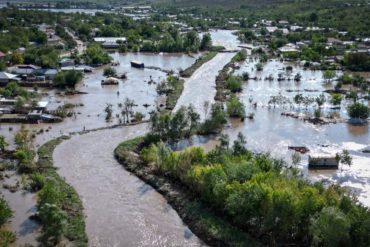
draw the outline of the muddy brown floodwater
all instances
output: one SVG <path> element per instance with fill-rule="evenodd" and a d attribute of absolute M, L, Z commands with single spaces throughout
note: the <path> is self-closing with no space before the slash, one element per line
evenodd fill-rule
<path fill-rule="evenodd" d="M 4 180 L 0 181 L 0 195 L 2 194 L 12 210 L 13 210 L 13 216 L 10 221 L 7 225 L 10 230 L 15 231 L 16 237 L 17 237 L 16 242 L 11 246 L 22 246 L 26 244 L 37 246 L 37 241 L 36 239 L 39 235 L 40 225 L 35 221 L 29 218 L 37 212 L 35 199 L 36 195 L 28 192 L 26 192 L 20 189 L 13 193 L 8 190 L 3 188 L 3 185 L 8 185 L 12 186 L 16 185 L 16 183 L 21 181 L 21 177 L 17 175 L 14 171 L 7 171 Z"/>
<path fill-rule="evenodd" d="M 28 129 L 36 131 L 43 129 L 48 131 L 36 136 L 36 144 L 42 144 L 53 138 L 72 132 L 84 130 L 82 128 L 91 129 L 116 125 L 119 121 L 115 114 L 120 114 L 121 108 L 117 105 L 124 102 L 125 98 L 129 98 L 134 100 L 136 105 L 133 110 L 141 112 L 148 118 L 149 114 L 155 107 L 157 97 L 156 88 L 156 84 L 147 84 L 151 78 L 157 83 L 166 78 L 166 74 L 161 71 L 150 69 L 140 69 L 132 68 L 130 64 L 131 59 L 144 62 L 146 66 L 155 66 L 167 70 L 172 70 L 176 72 L 180 69 L 184 69 L 190 66 L 199 55 L 195 54 L 191 56 L 182 54 L 159 54 L 129 53 L 125 54 L 117 53 L 110 54 L 116 62 L 117 60 L 121 65 L 114 67 L 118 74 L 127 73 L 127 79 L 120 81 L 119 85 L 102 86 L 101 81 L 105 78 L 103 75 L 103 68 L 98 68 L 91 73 L 86 74 L 83 81 L 77 85 L 76 89 L 88 94 L 68 96 L 62 96 L 56 95 L 57 90 L 45 91 L 49 94 L 42 99 L 49 102 L 48 108 L 52 110 L 65 103 L 80 104 L 84 105 L 73 109 L 78 113 L 76 117 L 66 118 L 62 123 L 52 124 L 39 124 L 25 125 Z M 15 132 L 20 128 L 21 124 L 0 124 L 0 130 L 1 134 L 6 136 L 11 144 Z M 106 123 L 104 109 L 108 103 L 113 105 L 113 120 Z M 9 131 L 10 126 L 14 131 Z"/>
<path fill-rule="evenodd" d="M 282 112 L 290 110 L 279 107 L 268 109 L 267 104 L 271 96 L 282 95 L 288 97 L 291 101 L 298 92 L 290 92 L 298 90 L 305 96 L 315 97 L 320 95 L 324 90 L 333 86 L 324 82 L 322 71 L 305 70 L 297 64 L 282 62 L 274 60 L 267 62 L 260 73 L 255 70 L 256 60 L 247 60 L 236 73 L 248 72 L 251 77 L 261 78 L 261 80 L 250 80 L 244 84 L 242 93 L 238 96 L 246 106 L 246 112 L 255 114 L 254 120 L 247 120 L 243 123 L 237 120 L 231 122 L 230 126 L 224 132 L 230 136 L 232 142 L 240 131 L 246 136 L 248 148 L 256 152 L 269 152 L 274 157 L 291 161 L 292 151 L 288 150 L 288 146 L 307 146 L 311 151 L 306 155 L 302 155 L 302 160 L 300 166 L 301 170 L 313 181 L 318 181 L 323 179 L 346 186 L 352 190 L 363 204 L 370 206 L 370 154 L 362 153 L 363 149 L 370 149 L 370 125 L 360 126 L 351 125 L 345 122 L 348 117 L 346 109 L 351 102 L 344 100 L 341 106 L 341 110 L 331 110 L 329 101 L 325 103 L 322 110 L 324 114 L 336 112 L 344 121 L 336 124 L 321 125 L 314 125 L 297 119 L 281 116 Z M 353 165 L 336 171 L 308 171 L 307 167 L 308 161 L 308 155 L 333 155 L 347 148 L 353 158 Z M 278 73 L 285 73 L 283 69 L 289 65 L 293 66 L 293 70 L 290 74 L 291 79 L 298 72 L 303 76 L 300 82 L 276 80 Z M 275 78 L 274 81 L 263 80 L 271 74 Z M 250 100 L 257 103 L 258 107 L 254 108 Z M 307 111 L 312 113 L 315 108 L 309 107 Z M 369 104 L 368 100 L 362 103 Z M 301 111 L 306 112 L 303 106 Z M 324 94 L 329 99 L 330 95 Z"/>
<path fill-rule="evenodd" d="M 89 246 L 203 246 L 202 242 L 187 228 L 174 210 L 169 206 L 164 198 L 151 187 L 126 171 L 113 157 L 113 151 L 120 142 L 145 134 L 148 130 L 148 124 L 134 126 L 93 132 L 83 135 L 77 135 L 59 145 L 54 152 L 54 164 L 59 168 L 58 172 L 76 189 L 83 202 L 88 238 L 89 236 Z"/>
<path fill-rule="evenodd" d="M 195 109 L 200 115 L 201 119 L 205 119 L 205 113 L 203 107 L 205 101 L 207 101 L 211 104 L 214 103 L 214 98 L 216 94 L 216 78 L 222 68 L 231 60 L 235 53 L 218 53 L 213 59 L 202 65 L 199 69 L 195 71 L 191 77 L 185 79 L 184 89 L 173 111 L 177 111 L 182 106 L 186 106 L 193 105 Z M 239 42 L 236 37 L 230 30 L 213 30 L 210 32 L 213 44 L 216 45 L 224 46 L 226 50 L 234 50 L 238 49 Z"/>

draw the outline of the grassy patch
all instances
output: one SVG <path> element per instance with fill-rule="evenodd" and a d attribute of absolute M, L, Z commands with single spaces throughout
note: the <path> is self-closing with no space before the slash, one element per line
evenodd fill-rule
<path fill-rule="evenodd" d="M 197 59 L 194 64 L 189 67 L 186 69 L 180 72 L 180 76 L 183 77 L 187 78 L 191 77 L 191 75 L 205 63 L 209 61 L 215 57 L 217 55 L 218 51 L 210 51 L 203 56 Z"/>
<path fill-rule="evenodd" d="M 87 246 L 88 239 L 85 230 L 85 224 L 82 203 L 77 193 L 73 187 L 66 183 L 64 179 L 60 177 L 53 166 L 53 152 L 56 146 L 69 137 L 63 136 L 46 143 L 38 149 L 38 154 L 39 158 L 38 165 L 40 172 L 47 180 L 48 187 L 47 185 L 39 192 L 40 197 L 37 205 L 39 213 L 42 208 L 47 204 L 52 204 L 56 206 L 65 217 L 63 221 L 63 227 L 62 236 L 70 241 L 73 246 Z M 52 232 L 51 225 L 46 223 L 41 219 L 41 223 L 43 228 L 43 236 L 41 237 L 41 241 L 46 244 L 50 244 L 50 238 L 54 238 L 46 232 Z M 55 195 L 54 196 L 50 196 L 46 199 L 42 198 L 48 193 L 44 190 L 47 186 L 49 190 L 54 191 Z"/>

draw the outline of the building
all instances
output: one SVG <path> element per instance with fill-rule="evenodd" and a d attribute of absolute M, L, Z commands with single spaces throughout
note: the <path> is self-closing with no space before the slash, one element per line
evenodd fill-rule
<path fill-rule="evenodd" d="M 21 79 L 17 77 L 17 75 L 9 73 L 4 72 L 0 72 L 0 83 L 8 83 L 12 81 L 18 81 Z"/>
<path fill-rule="evenodd" d="M 0 61 L 5 59 L 6 55 L 5 53 L 4 55 L 4 53 L 0 51 Z"/>
<path fill-rule="evenodd" d="M 94 41 L 100 43 L 112 42 L 119 43 L 125 42 L 128 40 L 124 37 L 96 37 L 95 36 Z"/>
<path fill-rule="evenodd" d="M 75 65 L 75 61 L 72 59 L 68 58 L 64 58 L 59 62 L 59 65 L 61 68 L 66 67 L 70 67 Z"/>
<path fill-rule="evenodd" d="M 119 48 L 119 44 L 115 42 L 112 42 L 108 41 L 103 43 L 102 42 L 102 47 L 106 49 L 115 49 Z"/>
<path fill-rule="evenodd" d="M 289 43 L 284 46 L 279 48 L 278 50 L 282 53 L 297 52 L 299 51 L 298 47 L 294 44 L 293 43 Z"/>
<path fill-rule="evenodd" d="M 337 157 L 327 156 L 309 156 L 308 163 L 308 168 L 311 169 L 338 169 L 339 163 L 338 159 L 335 158 Z"/>

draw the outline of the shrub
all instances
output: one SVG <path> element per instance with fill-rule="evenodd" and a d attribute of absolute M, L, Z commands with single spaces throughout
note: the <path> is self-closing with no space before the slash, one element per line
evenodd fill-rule
<path fill-rule="evenodd" d="M 227 104 L 227 112 L 230 117 L 237 117 L 244 118 L 245 116 L 245 107 L 243 103 L 234 95 L 232 95 L 228 101 Z"/>
<path fill-rule="evenodd" d="M 366 119 L 369 117 L 370 111 L 369 107 L 363 104 L 359 103 L 355 103 L 351 105 L 350 105 L 347 110 L 348 110 L 348 114 L 351 118 L 355 118 Z"/>
<path fill-rule="evenodd" d="M 226 81 L 226 88 L 230 90 L 230 91 L 234 93 L 242 91 L 242 81 L 240 77 L 236 76 L 229 76 L 229 77 Z"/>
<path fill-rule="evenodd" d="M 0 226 L 1 226 L 7 222 L 8 220 L 12 215 L 12 211 L 8 205 L 4 198 L 0 197 Z"/>
<path fill-rule="evenodd" d="M 109 77 L 116 76 L 117 72 L 116 69 L 115 69 L 111 67 L 108 67 L 104 69 L 103 75 Z"/>

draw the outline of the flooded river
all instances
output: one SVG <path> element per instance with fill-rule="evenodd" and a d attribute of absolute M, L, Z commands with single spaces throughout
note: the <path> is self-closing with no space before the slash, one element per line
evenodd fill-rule
<path fill-rule="evenodd" d="M 141 125 L 94 132 L 84 135 L 77 135 L 59 145 L 54 152 L 54 157 L 55 166 L 59 167 L 59 173 L 76 189 L 82 200 L 85 209 L 87 232 L 91 246 L 202 246 L 200 240 L 187 228 L 174 210 L 169 206 L 164 198 L 152 188 L 124 169 L 113 157 L 113 150 L 122 141 L 142 135 L 148 131 L 148 125 Z"/>
<path fill-rule="evenodd" d="M 202 65 L 199 69 L 195 71 L 191 77 L 185 79 L 184 90 L 177 103 L 174 109 L 175 112 L 182 106 L 186 106 L 193 105 L 202 118 L 203 120 L 205 116 L 203 108 L 204 102 L 207 101 L 211 104 L 214 103 L 214 98 L 216 94 L 216 78 L 220 71 L 231 59 L 236 53 L 218 53 L 212 60 Z M 213 45 L 224 46 L 226 50 L 233 50 L 238 49 L 239 42 L 236 36 L 232 34 L 232 31 L 224 30 L 213 30 L 210 32 L 212 39 Z"/>

